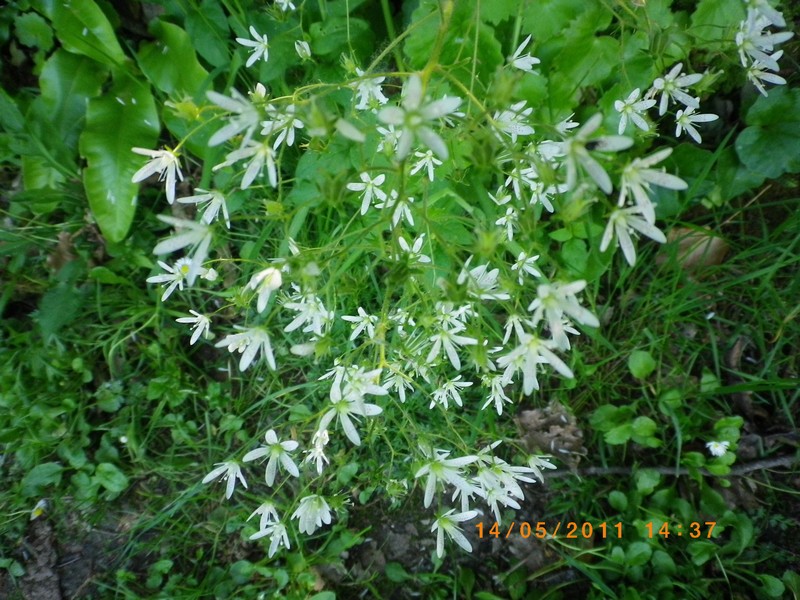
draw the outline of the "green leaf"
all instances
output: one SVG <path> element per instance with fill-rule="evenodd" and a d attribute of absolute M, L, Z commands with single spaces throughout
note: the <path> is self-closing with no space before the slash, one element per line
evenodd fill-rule
<path fill-rule="evenodd" d="M 609 504 L 615 509 L 620 512 L 624 512 L 626 510 L 628 503 L 627 497 L 622 491 L 615 490 L 610 492 L 608 498 Z"/>
<path fill-rule="evenodd" d="M 676 566 L 674 561 L 668 553 L 662 550 L 657 550 L 653 552 L 651 560 L 654 569 L 658 574 L 665 575 L 674 575 L 676 571 Z"/>
<path fill-rule="evenodd" d="M 646 564 L 649 560 L 652 554 L 652 549 L 646 542 L 640 541 L 636 541 L 631 543 L 626 550 L 626 562 L 628 566 L 640 566 Z"/>
<path fill-rule="evenodd" d="M 83 182 L 92 212 L 104 236 L 113 243 L 121 242 L 127 234 L 134 216 L 139 186 L 131 182 L 132 175 L 144 164 L 143 157 L 130 151 L 134 147 L 150 148 L 155 144 L 159 130 L 159 123 L 154 100 L 148 88 L 131 78 L 117 73 L 113 87 L 108 93 L 89 102 L 86 125 L 79 141 L 80 152 L 89 165 L 84 172 Z"/>
<path fill-rule="evenodd" d="M 122 493 L 129 485 L 128 479 L 117 467 L 110 463 L 100 463 L 97 466 L 94 476 L 94 480 L 111 493 Z"/>
<path fill-rule="evenodd" d="M 636 487 L 638 492 L 644 495 L 650 495 L 661 480 L 661 475 L 653 469 L 641 469 L 635 473 Z"/>
<path fill-rule="evenodd" d="M 35 317 L 44 338 L 48 340 L 54 336 L 65 326 L 73 322 L 78 315 L 84 300 L 84 295 L 73 286 L 65 283 L 59 283 L 42 296 Z"/>
<path fill-rule="evenodd" d="M 52 22 L 63 48 L 70 52 L 84 55 L 110 67 L 119 66 L 127 59 L 118 41 L 112 26 L 103 12 L 93 0 L 72 0 L 68 3 L 57 0 L 45 0 L 44 13 Z"/>
<path fill-rule="evenodd" d="M 695 565 L 700 566 L 712 559 L 716 555 L 717 549 L 716 544 L 706 541 L 697 541 L 690 544 L 687 548 L 692 561 Z"/>
<path fill-rule="evenodd" d="M 778 598 L 784 594 L 785 588 L 784 584 L 776 577 L 766 574 L 760 574 L 758 577 L 762 585 L 761 591 L 769 597 Z"/>
<path fill-rule="evenodd" d="M 800 576 L 796 572 L 791 570 L 788 570 L 783 573 L 782 577 L 782 581 L 786 586 L 796 597 L 800 596 Z"/>
<path fill-rule="evenodd" d="M 35 13 L 24 13 L 17 16 L 14 20 L 15 30 L 16 36 L 20 43 L 26 46 L 34 48 L 38 48 L 46 52 L 52 48 L 53 44 L 51 28 L 41 16 Z"/>
<path fill-rule="evenodd" d="M 149 31 L 158 41 L 142 44 L 137 57 L 140 66 L 145 75 L 156 88 L 168 95 L 184 93 L 194 96 L 203 85 L 208 83 L 208 73 L 198 62 L 192 41 L 185 31 L 176 25 L 156 19 L 150 26 Z"/>
<path fill-rule="evenodd" d="M 655 370 L 656 365 L 655 361 L 650 353 L 645 351 L 633 351 L 628 359 L 628 367 L 632 375 L 639 380 L 644 380 Z"/>
<path fill-rule="evenodd" d="M 366 39 L 370 44 L 374 38 L 373 28 L 363 19 L 349 17 L 333 17 L 321 22 L 313 23 L 309 30 L 311 42 L 312 55 L 326 56 L 339 53 L 348 49 L 348 42 L 354 45 L 357 41 L 358 46 L 363 47 Z"/>
<path fill-rule="evenodd" d="M 523 17 L 523 30 L 531 33 L 537 42 L 544 42 L 552 38 L 565 36 L 570 33 L 577 37 L 589 36 L 595 32 L 606 28 L 612 16 L 611 11 L 606 9 L 598 0 L 539 0 L 534 3 L 529 3 Z"/>
<path fill-rule="evenodd" d="M 42 114 L 47 114 L 47 121 L 55 127 L 55 132 L 73 152 L 77 149 L 78 135 L 83 124 L 88 100 L 99 95 L 103 84 L 108 75 L 108 71 L 93 60 L 84 56 L 73 54 L 59 48 L 44 64 L 39 80 L 41 91 Z"/>
<path fill-rule="evenodd" d="M 736 153 L 741 161 L 749 170 L 759 173 L 768 178 L 776 178 L 785 172 L 795 173 L 800 171 L 800 90 L 779 88 L 771 91 L 768 97 L 759 97 L 747 113 L 745 120 L 749 126 L 737 138 L 735 144 Z"/>
<path fill-rule="evenodd" d="M 36 466 L 25 475 L 22 480 L 22 495 L 27 498 L 33 497 L 41 495 L 44 487 L 52 485 L 57 485 L 60 483 L 64 467 L 57 463 L 51 462 L 47 462 Z"/>
<path fill-rule="evenodd" d="M 409 575 L 400 563 L 392 562 L 388 562 L 383 569 L 386 573 L 386 577 L 388 577 L 389 581 L 393 581 L 396 583 L 401 583 L 407 579 L 411 579 L 411 575 Z"/>
<path fill-rule="evenodd" d="M 689 31 L 698 38 L 700 43 L 705 44 L 709 42 L 720 41 L 728 42 L 733 38 L 732 31 L 738 27 L 739 23 L 746 18 L 744 3 L 739 0 L 700 0 L 691 18 L 692 27 Z"/>
<path fill-rule="evenodd" d="M 186 30 L 196 49 L 202 58 L 215 67 L 221 67 L 230 61 L 227 43 L 230 36 L 228 23 L 220 2 L 216 0 L 203 0 L 197 8 L 191 3 L 187 8 L 188 12 L 185 21 Z"/>
<path fill-rule="evenodd" d="M 639 416 L 633 422 L 632 427 L 634 435 L 642 437 L 650 437 L 657 431 L 657 423 L 651 418 L 644 416 Z"/>
<path fill-rule="evenodd" d="M 606 443 L 614 445 L 618 445 L 626 443 L 630 438 L 632 434 L 632 427 L 630 423 L 626 423 L 615 427 L 606 432 L 604 436 Z"/>

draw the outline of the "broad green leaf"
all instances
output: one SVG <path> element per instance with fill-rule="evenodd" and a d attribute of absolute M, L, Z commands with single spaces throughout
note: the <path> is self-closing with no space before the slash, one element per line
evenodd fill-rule
<path fill-rule="evenodd" d="M 776 178 L 785 172 L 794 173 L 800 171 L 800 90 L 779 88 L 771 91 L 768 97 L 759 97 L 747 113 L 745 120 L 749 126 L 737 138 L 735 144 L 736 152 L 742 162 L 747 168 L 768 178 Z"/>
<path fill-rule="evenodd" d="M 122 493 L 129 485 L 128 479 L 120 469 L 110 463 L 101 463 L 97 465 L 94 477 L 94 480 L 111 493 Z"/>
<path fill-rule="evenodd" d="M 208 72 L 198 63 L 192 41 L 184 30 L 176 25 L 164 21 L 156 20 L 151 24 L 149 31 L 158 41 L 142 44 L 137 56 L 139 64 L 145 75 L 156 88 L 168 95 L 179 94 L 188 94 L 194 96 L 208 80 Z"/>
<path fill-rule="evenodd" d="M 645 380 L 655 370 L 656 366 L 655 360 L 649 352 L 636 350 L 630 354 L 628 361 L 628 367 L 632 375 L 639 380 Z"/>
<path fill-rule="evenodd" d="M 651 560 L 654 570 L 658 573 L 664 575 L 674 575 L 676 571 L 676 566 L 674 561 L 668 553 L 662 550 L 657 550 L 653 552 Z"/>
<path fill-rule="evenodd" d="M 384 568 L 387 577 L 391 582 L 400 583 L 410 578 L 411 577 L 400 563 L 394 562 L 387 562 Z"/>
<path fill-rule="evenodd" d="M 228 42 L 230 37 L 228 24 L 220 2 L 213 0 L 203 0 L 197 8 L 192 4 L 187 7 L 187 13 L 185 21 L 185 28 L 199 55 L 215 67 L 220 67 L 229 62 L 230 58 L 228 47 Z"/>
<path fill-rule="evenodd" d="M 626 510 L 628 503 L 627 498 L 623 492 L 615 490 L 611 492 L 610 491 L 608 499 L 610 505 L 615 509 L 620 512 L 622 512 Z"/>
<path fill-rule="evenodd" d="M 634 419 L 632 426 L 634 435 L 644 437 L 648 437 L 653 435 L 657 429 L 657 423 L 651 418 L 645 416 L 641 416 Z"/>
<path fill-rule="evenodd" d="M 65 283 L 60 283 L 42 296 L 35 317 L 43 336 L 47 340 L 54 336 L 65 326 L 72 322 L 78 316 L 85 296 L 73 286 Z"/>
<path fill-rule="evenodd" d="M 41 495 L 43 488 L 50 485 L 56 485 L 60 483 L 64 467 L 58 463 L 50 462 L 37 465 L 26 474 L 22 480 L 22 495 L 27 498 L 33 497 Z"/>
<path fill-rule="evenodd" d="M 63 48 L 70 52 L 84 55 L 110 67 L 120 66 L 126 59 L 112 26 L 103 12 L 93 0 L 72 0 L 68 3 L 57 0 L 46 0 L 43 4 L 44 13 L 52 22 Z"/>
<path fill-rule="evenodd" d="M 612 15 L 598 0 L 540 0 L 528 4 L 523 17 L 523 29 L 533 35 L 535 41 L 544 42 L 552 38 L 565 36 L 569 30 L 588 36 L 594 32 L 606 28 Z"/>
<path fill-rule="evenodd" d="M 604 436 L 606 443 L 613 445 L 618 445 L 626 443 L 630 438 L 632 434 L 632 426 L 629 422 L 624 424 L 614 427 L 606 432 Z"/>
<path fill-rule="evenodd" d="M 767 596 L 773 598 L 779 598 L 783 596 L 785 589 L 785 587 L 781 580 L 776 577 L 766 574 L 760 574 L 758 577 L 762 585 L 761 591 Z"/>
<path fill-rule="evenodd" d="M 313 23 L 309 30 L 312 55 L 324 56 L 346 51 L 349 45 L 363 47 L 367 39 L 370 43 L 375 38 L 371 27 L 365 20 L 356 18 L 334 17 L 321 22 Z"/>
<path fill-rule="evenodd" d="M 56 189 L 61 184 L 65 182 L 65 178 L 63 174 L 42 157 L 34 155 L 25 155 L 21 157 L 23 182 L 25 190 L 52 189 Z M 37 211 L 38 212 L 48 213 L 52 211 L 46 209 Z"/>
<path fill-rule="evenodd" d="M 630 544 L 626 550 L 626 562 L 628 566 L 640 566 L 646 564 L 649 560 L 652 554 L 652 549 L 646 542 L 640 541 L 635 541 Z"/>
<path fill-rule="evenodd" d="M 34 48 L 38 48 L 46 52 L 50 50 L 53 44 L 51 28 L 41 16 L 32 12 L 18 15 L 14 20 L 15 31 L 17 38 L 21 44 Z"/>
<path fill-rule="evenodd" d="M 144 164 L 146 158 L 132 152 L 133 147 L 151 148 L 155 144 L 159 130 L 159 123 L 154 100 L 148 88 L 119 72 L 109 93 L 91 100 L 88 107 L 86 125 L 79 142 L 80 152 L 88 164 L 83 176 L 84 186 L 92 212 L 104 236 L 113 243 L 121 241 L 127 234 L 134 216 L 138 193 L 138 185 L 131 182 L 132 175 Z"/>
<path fill-rule="evenodd" d="M 636 487 L 638 492 L 644 495 L 648 495 L 652 493 L 655 488 L 661 480 L 661 475 L 653 469 L 641 469 L 635 473 Z"/>
<path fill-rule="evenodd" d="M 108 75 L 108 71 L 91 59 L 84 56 L 73 54 L 60 49 L 51 55 L 44 65 L 39 80 L 41 91 L 41 103 L 49 121 L 56 129 L 58 135 L 73 153 L 77 148 L 78 136 L 84 121 L 88 99 L 98 96 Z"/>
<path fill-rule="evenodd" d="M 689 31 L 698 38 L 699 42 L 705 43 L 717 41 L 729 42 L 733 37 L 732 32 L 745 17 L 745 4 L 739 0 L 700 0 L 691 18 L 692 27 Z"/>
<path fill-rule="evenodd" d="M 16 103 L 5 91 L 4 89 L 0 88 L 0 126 L 4 131 L 11 132 L 20 132 L 24 126 L 25 120 Z"/>
<path fill-rule="evenodd" d="M 716 544 L 706 541 L 694 541 L 686 547 L 694 564 L 699 566 L 704 564 L 714 557 L 718 549 Z"/>

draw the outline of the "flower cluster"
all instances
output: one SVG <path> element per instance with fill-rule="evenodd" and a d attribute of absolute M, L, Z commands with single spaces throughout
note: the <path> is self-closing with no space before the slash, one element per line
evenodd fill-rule
<path fill-rule="evenodd" d="M 783 50 L 775 50 L 776 46 L 788 40 L 793 36 L 793 32 L 783 31 L 770 31 L 770 27 L 785 27 L 786 23 L 782 13 L 770 5 L 767 0 L 745 0 L 747 7 L 747 16 L 740 24 L 735 39 L 741 64 L 745 68 L 747 77 L 762 95 L 768 96 L 764 83 L 769 83 L 777 85 L 786 84 L 786 80 L 778 74 L 780 68 L 778 62 L 783 55 Z"/>

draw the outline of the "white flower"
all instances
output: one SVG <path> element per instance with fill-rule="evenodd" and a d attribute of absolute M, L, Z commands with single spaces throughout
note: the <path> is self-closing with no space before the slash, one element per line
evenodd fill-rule
<path fill-rule="evenodd" d="M 695 123 L 710 122 L 719 119 L 718 115 L 709 113 L 703 114 L 694 114 L 695 107 L 689 107 L 684 110 L 678 110 L 676 117 L 676 137 L 680 137 L 684 129 L 698 144 L 702 142 L 701 136 L 694 126 Z"/>
<path fill-rule="evenodd" d="M 447 97 L 423 104 L 423 95 L 422 80 L 417 73 L 411 75 L 404 86 L 402 103 L 402 107 L 395 106 L 383 108 L 378 114 L 378 119 L 387 124 L 398 126 L 403 126 L 396 152 L 397 158 L 402 161 L 409 153 L 414 140 L 418 138 L 431 149 L 440 159 L 445 160 L 449 157 L 447 147 L 441 137 L 428 126 L 427 122 L 441 118 L 455 111 L 461 103 L 461 99 L 456 97 Z"/>
<path fill-rule="evenodd" d="M 513 240 L 514 231 L 519 217 L 519 213 L 516 208 L 510 206 L 506 208 L 505 215 L 496 220 L 495 224 L 500 227 L 505 229 L 508 242 Z"/>
<path fill-rule="evenodd" d="M 226 488 L 226 498 L 229 499 L 232 497 L 237 480 L 247 489 L 247 485 L 238 463 L 234 461 L 227 461 L 229 462 L 217 463 L 215 468 L 209 474 L 205 476 L 201 483 L 206 484 L 220 477 L 227 481 Z"/>
<path fill-rule="evenodd" d="M 259 530 L 264 530 L 271 524 L 276 523 L 280 521 L 276 508 L 272 502 L 266 501 L 259 506 L 248 518 L 248 521 L 256 515 L 260 515 L 260 521 Z M 258 539 L 252 537 L 250 539 Z"/>
<path fill-rule="evenodd" d="M 275 4 L 284 12 L 292 11 L 296 10 L 296 7 L 291 0 L 275 0 Z"/>
<path fill-rule="evenodd" d="M 499 269 L 495 269 L 489 270 L 488 264 L 469 269 L 470 263 L 473 257 L 471 255 L 465 263 L 463 268 L 457 279 L 457 283 L 461 285 L 467 282 L 467 289 L 470 296 L 480 299 L 499 300 L 508 300 L 511 296 L 506 292 L 498 288 L 498 283 Z"/>
<path fill-rule="evenodd" d="M 526 72 L 531 72 L 534 65 L 540 64 L 540 60 L 528 54 L 522 54 L 533 36 L 528 35 L 517 48 L 512 56 L 508 58 L 509 63 L 515 68 L 519 69 Z"/>
<path fill-rule="evenodd" d="M 641 212 L 639 207 L 617 208 L 612 212 L 602 238 L 599 251 L 604 252 L 608 247 L 615 233 L 619 245 L 628 263 L 633 266 L 636 260 L 636 251 L 630 233 L 636 231 L 660 243 L 666 243 L 666 238 L 662 232 L 645 219 L 640 217 Z"/>
<path fill-rule="evenodd" d="M 396 228 L 401 220 L 405 220 L 410 226 L 414 227 L 414 219 L 410 207 L 414 201 L 414 197 L 407 197 L 402 201 L 398 201 L 399 196 L 397 190 L 391 190 L 386 200 L 375 204 L 375 207 L 380 210 L 386 209 L 390 211 L 391 215 L 392 228 Z"/>
<path fill-rule="evenodd" d="M 537 287 L 537 298 L 529 305 L 528 310 L 533 312 L 533 322 L 538 323 L 545 316 L 552 334 L 562 328 L 562 317 L 566 314 L 579 323 L 592 327 L 599 327 L 599 322 L 596 316 L 580 305 L 575 295 L 586 287 L 586 281 L 579 280 L 570 283 L 556 282 L 549 284 L 542 284 Z M 565 340 L 557 340 L 557 345 L 563 348 Z"/>
<path fill-rule="evenodd" d="M 639 100 L 640 92 L 640 88 L 635 88 L 624 101 L 617 100 L 614 104 L 615 110 L 621 114 L 618 130 L 618 134 L 622 135 L 626 129 L 629 119 L 640 129 L 646 132 L 649 131 L 649 124 L 640 114 L 656 104 L 656 99 L 649 99 Z"/>
<path fill-rule="evenodd" d="M 414 156 L 421 159 L 411 168 L 410 174 L 415 174 L 424 168 L 427 168 L 428 177 L 430 181 L 434 181 L 434 167 L 442 165 L 442 162 L 434 157 L 432 150 L 429 149 L 425 152 L 415 152 Z"/>
<path fill-rule="evenodd" d="M 258 327 L 252 328 L 235 327 L 242 332 L 228 335 L 214 346 L 218 348 L 227 346 L 229 353 L 238 352 L 242 354 L 239 365 L 240 370 L 244 371 L 250 366 L 260 350 L 272 370 L 276 369 L 275 361 L 271 345 L 270 339 L 266 331 Z"/>
<path fill-rule="evenodd" d="M 280 270 L 273 267 L 269 267 L 253 275 L 248 283 L 247 287 L 257 292 L 258 296 L 257 305 L 257 311 L 260 313 L 264 311 L 266 307 L 272 292 L 278 289 L 282 284 L 282 275 Z"/>
<path fill-rule="evenodd" d="M 431 258 L 421 252 L 424 242 L 425 234 L 423 233 L 413 242 L 413 246 L 410 246 L 403 236 L 398 236 L 398 244 L 400 245 L 401 249 L 407 256 L 409 264 L 419 263 L 424 264 L 431 263 Z M 399 254 L 396 254 L 394 258 L 398 261 L 403 257 Z"/>
<path fill-rule="evenodd" d="M 590 136 L 599 128 L 602 122 L 602 115 L 598 112 L 588 120 L 573 136 L 566 139 L 562 144 L 567 166 L 567 188 L 573 190 L 577 181 L 578 163 L 582 166 L 602 191 L 608 194 L 612 191 L 612 184 L 608 175 L 601 165 L 590 155 L 586 147 L 590 141 L 594 150 L 603 151 L 620 151 L 628 148 L 634 143 L 631 138 L 623 136 L 604 136 L 589 140 Z"/>
<path fill-rule="evenodd" d="M 368 417 L 377 415 L 382 413 L 382 409 L 375 404 L 365 403 L 360 399 L 357 401 L 352 401 L 346 398 L 342 398 L 334 399 L 334 394 L 332 394 L 332 401 L 333 407 L 327 412 L 323 416 L 318 427 L 318 430 L 327 429 L 333 419 L 337 417 L 347 438 L 356 446 L 360 446 L 361 442 L 360 437 L 351 419 L 351 415 Z M 333 389 L 339 389 L 335 385 Z"/>
<path fill-rule="evenodd" d="M 364 78 L 364 71 L 356 67 L 355 74 L 362 79 L 350 85 L 356 89 L 356 94 L 358 97 L 358 102 L 355 107 L 358 110 L 374 109 L 378 106 L 386 104 L 388 100 L 382 91 L 381 85 L 384 81 L 386 77 L 380 77 Z"/>
<path fill-rule="evenodd" d="M 457 346 L 472 345 L 477 345 L 477 341 L 475 338 L 459 335 L 460 332 L 466 330 L 463 325 L 458 324 L 449 329 L 442 327 L 440 331 L 428 339 L 434 343 L 425 361 L 430 362 L 439 355 L 443 348 L 454 369 L 460 370 L 461 364 L 457 351 Z"/>
<path fill-rule="evenodd" d="M 253 40 L 237 37 L 236 42 L 247 47 L 252 48 L 251 55 L 246 62 L 246 66 L 248 68 L 254 64 L 261 58 L 266 62 L 268 61 L 268 51 L 269 47 L 266 33 L 263 36 L 258 33 L 253 26 L 249 26 L 249 30 Z"/>
<path fill-rule="evenodd" d="M 212 240 L 212 232 L 207 224 L 162 215 L 157 215 L 158 219 L 176 228 L 178 232 L 174 235 L 158 243 L 152 251 L 157 255 L 168 254 L 187 247 L 192 247 L 193 251 L 192 260 L 186 278 L 189 285 L 193 285 L 196 277 L 202 273 L 202 264 L 205 260 Z"/>
<path fill-rule="evenodd" d="M 304 293 L 300 293 L 298 288 L 294 286 L 297 291 L 283 306 L 298 313 L 295 317 L 284 329 L 285 332 L 292 332 L 304 325 L 302 331 L 306 333 L 312 333 L 320 338 L 323 334 L 323 329 L 333 320 L 334 315 L 333 311 L 328 311 L 319 297 L 310 292 Z"/>
<path fill-rule="evenodd" d="M 243 462 L 249 462 L 268 456 L 268 460 L 265 473 L 265 479 L 268 486 L 273 486 L 279 465 L 286 472 L 295 477 L 299 477 L 299 470 L 289 454 L 297 448 L 299 444 L 293 440 L 281 442 L 278 438 L 274 430 L 271 429 L 266 432 L 265 437 L 266 445 L 247 453 L 243 458 Z"/>
<path fill-rule="evenodd" d="M 383 137 L 376 148 L 376 152 L 383 152 L 384 150 L 393 152 L 396 150 L 400 136 L 402 132 L 395 130 L 394 125 L 388 125 L 386 128 L 378 126 L 375 130 Z"/>
<path fill-rule="evenodd" d="M 449 406 L 449 400 L 452 399 L 459 407 L 463 407 L 463 402 L 459 390 L 472 386 L 472 382 L 467 381 L 461 382 L 462 375 L 459 375 L 455 378 L 448 381 L 433 392 L 432 399 L 429 408 L 432 409 L 438 403 L 442 405 L 446 410 Z"/>
<path fill-rule="evenodd" d="M 197 311 L 190 309 L 190 312 L 195 316 L 191 317 L 183 317 L 176 319 L 177 322 L 182 323 L 191 324 L 193 332 L 192 336 L 190 340 L 190 345 L 194 345 L 201 336 L 207 337 L 210 329 L 210 319 L 206 316 L 197 312 Z"/>
<path fill-rule="evenodd" d="M 637 206 L 648 223 L 653 224 L 655 220 L 655 213 L 654 206 L 649 196 L 650 186 L 654 185 L 673 190 L 685 190 L 688 186 L 686 182 L 674 175 L 666 173 L 663 168 L 659 170 L 651 168 L 671 155 L 672 148 L 663 148 L 644 158 L 636 158 L 623 169 L 620 185 L 620 193 L 618 204 L 621 208 L 627 199 L 632 196 Z"/>
<path fill-rule="evenodd" d="M 488 193 L 489 196 L 494 203 L 499 206 L 503 206 L 512 200 L 511 194 L 507 193 L 504 187 L 500 187 L 494 195 Z"/>
<path fill-rule="evenodd" d="M 763 84 L 765 82 L 777 85 L 783 85 L 787 83 L 784 78 L 765 69 L 769 68 L 760 61 L 756 60 L 746 69 L 746 76 L 764 97 L 769 96 Z M 782 57 L 784 51 L 780 50 L 771 55 L 770 58 L 776 61 Z"/>
<path fill-rule="evenodd" d="M 214 147 L 224 142 L 244 131 L 243 145 L 249 142 L 254 131 L 260 119 L 259 111 L 250 100 L 246 98 L 236 90 L 231 89 L 231 98 L 210 90 L 205 94 L 213 103 L 227 111 L 236 114 L 228 118 L 228 124 L 214 133 L 209 140 L 208 145 Z M 256 87 L 255 97 L 262 98 L 266 96 L 266 89 L 260 82 Z"/>
<path fill-rule="evenodd" d="M 273 120 L 266 120 L 261 123 L 262 127 L 261 135 L 265 136 L 269 136 L 276 132 L 279 132 L 273 144 L 273 149 L 277 150 L 284 141 L 289 146 L 293 145 L 295 138 L 295 129 L 301 129 L 305 126 L 300 120 L 295 117 L 296 108 L 294 104 L 289 104 L 280 110 L 270 104 L 266 108 L 267 114 Z"/>
<path fill-rule="evenodd" d="M 175 197 L 175 191 L 176 179 L 183 181 L 178 155 L 169 149 L 163 150 L 152 150 L 135 147 L 131 150 L 138 154 L 151 157 L 151 159 L 133 175 L 131 181 L 135 183 L 141 182 L 157 172 L 159 175 L 159 181 L 165 181 L 165 186 L 167 197 L 169 204 L 173 204 Z"/>
<path fill-rule="evenodd" d="M 215 190 L 209 191 L 197 188 L 195 191 L 200 193 L 195 195 L 178 199 L 178 203 L 193 204 L 207 203 L 201 218 L 201 223 L 211 224 L 218 216 L 221 209 L 225 222 L 227 228 L 230 229 L 230 220 L 225 198 L 222 193 Z"/>
<path fill-rule="evenodd" d="M 301 59 L 305 61 L 311 58 L 311 52 L 309 44 L 306 41 L 298 40 L 294 44 L 296 52 Z"/>
<path fill-rule="evenodd" d="M 324 464 L 329 464 L 329 460 L 325 454 L 325 447 L 329 442 L 329 435 L 327 429 L 317 430 L 312 439 L 313 448 L 309 450 L 305 451 L 307 455 L 303 462 L 308 463 L 316 462 L 316 467 L 318 475 L 321 475 Z"/>
<path fill-rule="evenodd" d="M 740 29 L 735 38 L 741 62 L 743 66 L 747 67 L 748 57 L 754 61 L 758 61 L 768 69 L 774 71 L 780 70 L 776 59 L 770 57 L 769 53 L 772 53 L 776 45 L 784 42 L 793 37 L 793 32 L 780 32 L 774 33 L 763 30 L 770 24 L 768 19 L 758 15 L 755 11 L 749 11 L 747 19 L 741 22 Z"/>
<path fill-rule="evenodd" d="M 490 389 L 489 397 L 481 408 L 486 409 L 490 404 L 494 403 L 498 415 L 502 415 L 504 403 L 512 403 L 512 400 L 505 394 L 503 376 L 495 374 L 482 377 L 482 384 Z"/>
<path fill-rule="evenodd" d="M 281 546 L 290 549 L 290 544 L 288 536 L 288 532 L 284 524 L 280 522 L 274 522 L 249 537 L 253 540 L 268 536 L 270 537 L 270 546 L 267 555 L 271 558 Z"/>
<path fill-rule="evenodd" d="M 657 78 L 654 82 L 649 95 L 654 95 L 661 91 L 661 97 L 659 105 L 659 115 L 665 115 L 668 106 L 670 98 L 685 105 L 687 107 L 694 109 L 699 108 L 699 99 L 692 97 L 683 90 L 685 88 L 698 82 L 702 79 L 703 75 L 699 74 L 681 75 L 683 64 L 678 62 L 663 78 Z"/>
<path fill-rule="evenodd" d="M 748 13 L 754 12 L 756 16 L 759 16 L 765 19 L 771 24 L 777 27 L 786 27 L 786 22 L 782 14 L 782 13 L 769 4 L 769 0 L 745 0 L 748 9 Z"/>
<path fill-rule="evenodd" d="M 522 286 L 524 273 L 528 274 L 535 277 L 543 277 L 542 273 L 534 266 L 540 255 L 529 256 L 524 252 L 520 252 L 515 263 L 511 268 L 512 271 L 518 271 L 518 283 Z"/>
<path fill-rule="evenodd" d="M 533 390 L 539 390 L 537 373 L 539 364 L 548 364 L 563 376 L 571 379 L 575 376 L 569 368 L 552 350 L 559 346 L 552 340 L 544 340 L 534 335 L 523 333 L 520 337 L 520 344 L 506 355 L 501 357 L 496 361 L 499 367 L 504 368 L 503 379 L 503 385 L 510 384 L 515 373 L 520 369 L 523 374 L 523 392 L 529 396 Z"/>
<path fill-rule="evenodd" d="M 508 109 L 498 112 L 493 115 L 492 119 L 497 129 L 511 137 L 512 142 L 516 142 L 518 136 L 532 135 L 535 129 L 524 121 L 532 112 L 532 107 L 525 108 L 526 101 L 524 100 L 511 105 Z M 502 137 L 498 137 L 502 142 Z"/>
<path fill-rule="evenodd" d="M 259 142 L 249 141 L 244 143 L 240 148 L 227 154 L 224 162 L 213 166 L 213 172 L 247 158 L 251 158 L 243 176 L 240 188 L 246 190 L 266 166 L 271 187 L 277 187 L 277 170 L 275 160 L 275 150 L 270 146 L 268 138 Z"/>
<path fill-rule="evenodd" d="M 728 450 L 730 443 L 727 441 L 711 441 L 706 443 L 706 446 L 710 454 L 715 457 L 720 457 L 726 454 Z"/>
<path fill-rule="evenodd" d="M 330 508 L 324 497 L 319 495 L 310 495 L 301 499 L 298 507 L 293 514 L 291 518 L 295 518 L 299 520 L 299 531 L 310 535 L 314 533 L 323 523 L 328 524 L 332 522 Z"/>
<path fill-rule="evenodd" d="M 378 187 L 383 184 L 386 178 L 385 174 L 380 174 L 371 179 L 368 173 L 362 172 L 359 177 L 362 183 L 347 183 L 346 188 L 351 191 L 363 192 L 360 213 L 362 215 L 366 214 L 371 204 L 374 197 L 381 201 L 385 201 L 387 197 L 386 193 Z"/>
<path fill-rule="evenodd" d="M 415 474 L 415 479 L 427 475 L 424 503 L 424 507 L 428 508 L 431 504 L 438 482 L 449 484 L 465 493 L 471 493 L 473 487 L 465 478 L 461 468 L 476 461 L 478 457 L 474 455 L 465 456 L 460 458 L 448 459 L 449 451 L 435 449 L 427 462 Z"/>
<path fill-rule="evenodd" d="M 463 549 L 468 552 L 472 552 L 472 546 L 462 532 L 457 524 L 474 519 L 479 513 L 475 510 L 458 513 L 454 513 L 456 509 L 452 509 L 437 517 L 432 526 L 431 532 L 437 531 L 437 538 L 436 553 L 440 559 L 444 554 L 444 533 Z"/>
<path fill-rule="evenodd" d="M 162 261 L 158 261 L 159 266 L 168 273 L 148 277 L 146 281 L 149 283 L 169 283 L 162 295 L 161 300 L 162 302 L 166 301 L 169 297 L 176 289 L 183 290 L 183 283 L 188 275 L 191 265 L 191 260 L 188 258 L 182 258 L 177 260 L 174 265 L 170 266 Z"/>
<path fill-rule="evenodd" d="M 548 455 L 541 455 L 539 456 L 530 456 L 528 462 L 529 466 L 532 470 L 535 476 L 540 482 L 544 483 L 544 478 L 540 469 L 542 468 L 549 469 L 557 469 L 557 467 L 549 461 L 552 457 Z"/>
<path fill-rule="evenodd" d="M 353 341 L 365 330 L 367 331 L 367 335 L 370 340 L 374 339 L 375 335 L 375 326 L 379 320 L 377 316 L 368 314 L 362 307 L 357 307 L 358 316 L 350 316 L 348 315 L 340 317 L 344 320 L 353 324 L 353 331 L 349 339 Z"/>

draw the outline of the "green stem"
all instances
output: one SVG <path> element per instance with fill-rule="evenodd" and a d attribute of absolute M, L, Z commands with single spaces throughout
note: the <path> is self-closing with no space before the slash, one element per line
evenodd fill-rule
<path fill-rule="evenodd" d="M 381 0 L 381 4 L 382 12 L 389 37 L 392 43 L 392 51 L 398 71 L 406 71 L 404 64 L 398 45 L 394 43 L 397 39 L 397 35 L 392 16 L 389 4 L 389 0 Z"/>

